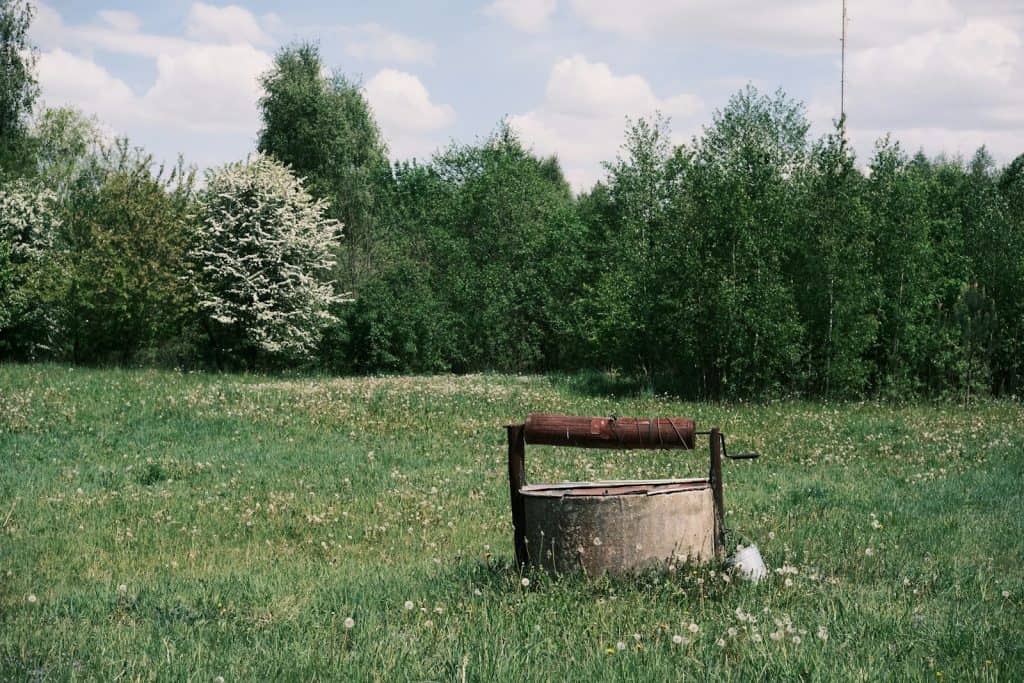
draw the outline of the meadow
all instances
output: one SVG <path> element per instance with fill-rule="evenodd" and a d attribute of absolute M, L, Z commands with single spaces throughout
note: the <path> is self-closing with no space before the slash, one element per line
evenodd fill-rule
<path fill-rule="evenodd" d="M 1024 405 L 1008 400 L 959 404 L 847 402 L 690 403 L 638 391 L 628 382 L 601 375 L 547 377 L 500 375 L 344 378 L 293 378 L 80 368 L 51 365 L 0 365 L 0 680 L 543 680 L 1020 680 L 1024 673 Z M 758 585 L 742 582 L 714 564 L 616 579 L 522 573 L 513 566 L 504 426 L 534 411 L 578 414 L 694 417 L 700 427 L 721 426 L 735 451 L 759 450 L 761 460 L 723 464 L 729 544 L 756 542 L 772 573 Z M 526 468 L 532 481 L 704 474 L 707 453 L 596 452 L 529 447 Z"/>

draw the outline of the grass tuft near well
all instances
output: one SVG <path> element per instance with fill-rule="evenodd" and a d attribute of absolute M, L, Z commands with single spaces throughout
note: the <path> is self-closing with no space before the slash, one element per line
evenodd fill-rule
<path fill-rule="evenodd" d="M 1024 407 L 1012 401 L 957 405 L 781 402 L 737 405 L 684 403 L 569 379 L 504 376 L 295 379 L 0 365 L 0 679 L 193 680 L 679 680 L 879 679 L 1018 680 L 1024 670 Z M 770 568 L 770 578 L 755 586 L 730 577 L 717 565 L 622 579 L 558 577 L 513 569 L 503 426 L 535 410 L 578 414 L 694 417 L 701 427 L 721 426 L 734 450 L 760 450 L 761 461 L 724 464 L 730 543 L 757 542 Z M 532 481 L 699 475 L 706 470 L 706 454 L 531 449 L 526 455 Z"/>

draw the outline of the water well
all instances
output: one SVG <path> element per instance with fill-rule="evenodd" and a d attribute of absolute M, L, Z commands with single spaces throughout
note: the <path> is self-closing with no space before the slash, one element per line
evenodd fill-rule
<path fill-rule="evenodd" d="M 580 417 L 531 413 L 524 424 L 508 425 L 509 480 L 517 564 L 539 565 L 553 572 L 582 571 L 589 575 L 630 573 L 679 561 L 701 563 L 724 555 L 725 536 L 721 465 L 723 455 L 737 459 L 757 458 L 757 453 L 727 456 L 724 435 L 716 428 L 698 433 L 693 420 L 677 418 Z M 709 440 L 710 467 L 707 478 L 526 484 L 525 444 L 588 448 L 693 450 L 698 436 Z"/>

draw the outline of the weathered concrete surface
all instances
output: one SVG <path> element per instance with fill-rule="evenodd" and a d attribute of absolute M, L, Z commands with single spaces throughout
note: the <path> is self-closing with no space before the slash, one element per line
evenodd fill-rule
<path fill-rule="evenodd" d="M 521 490 L 524 499 L 526 535 L 529 562 L 555 572 L 583 571 L 589 575 L 630 573 L 652 567 L 665 566 L 673 561 L 706 562 L 714 557 L 714 506 L 712 488 L 706 480 L 672 480 L 659 482 L 615 482 L 528 486 Z"/>

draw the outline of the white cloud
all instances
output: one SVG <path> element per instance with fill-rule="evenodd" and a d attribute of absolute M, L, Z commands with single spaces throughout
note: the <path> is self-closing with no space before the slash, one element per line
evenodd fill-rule
<path fill-rule="evenodd" d="M 345 52 L 353 57 L 384 62 L 433 64 L 436 48 L 433 43 L 390 30 L 376 23 L 366 23 L 352 26 L 342 26 L 335 29 L 343 38 Z"/>
<path fill-rule="evenodd" d="M 142 95 L 137 94 L 125 83 L 91 60 L 57 49 L 42 53 L 39 60 L 38 75 L 46 103 L 51 106 L 70 104 L 123 131 L 138 123 L 156 123 L 173 129 L 206 132 L 228 132 L 255 133 L 259 122 L 256 104 L 260 92 L 256 78 L 269 64 L 269 56 L 249 46 L 201 46 L 182 54 L 161 56 L 157 60 L 157 78 L 151 88 Z"/>
<path fill-rule="evenodd" d="M 993 21 L 971 21 L 954 31 L 934 31 L 914 36 L 896 44 L 859 51 L 850 56 L 848 67 L 851 111 L 868 124 L 960 127 L 999 126 L 1024 123 L 1024 45 L 1020 36 L 1004 25 Z"/>
<path fill-rule="evenodd" d="M 1024 150 L 1024 40 L 1012 22 L 973 18 L 952 29 L 927 31 L 890 44 L 852 52 L 847 61 L 847 114 L 851 138 L 863 158 L 870 154 L 874 140 L 889 131 L 911 151 L 923 147 L 928 154 L 946 153 L 969 155 L 981 144 L 986 144 L 997 160 L 1005 163 Z M 813 122 L 822 127 L 838 113 L 834 94 L 817 98 L 808 109 Z"/>
<path fill-rule="evenodd" d="M 822 0 L 788 0 L 784 2 L 766 2 L 762 0 L 635 0 L 570 0 L 573 11 L 590 27 L 640 40 L 663 38 L 706 43 L 725 43 L 740 47 L 794 54 L 837 51 L 841 24 L 839 3 Z M 848 6 L 852 45 L 880 45 L 912 33 L 955 25 L 961 16 L 952 0 L 860 0 Z"/>
<path fill-rule="evenodd" d="M 101 20 L 116 30 L 130 32 L 137 32 L 141 27 L 141 21 L 138 16 L 131 12 L 126 11 L 108 10 L 103 10 L 97 13 Z"/>
<path fill-rule="evenodd" d="M 51 106 L 68 104 L 95 115 L 122 133 L 139 124 L 156 124 L 171 130 L 247 134 L 254 136 L 258 126 L 257 101 L 261 93 L 257 78 L 271 63 L 270 55 L 250 44 L 267 38 L 249 11 L 233 6 L 222 8 L 196 3 L 189 13 L 187 30 L 192 39 L 142 33 L 140 20 L 131 12 L 99 12 L 100 23 L 69 25 L 50 7 L 41 3 L 32 37 L 43 46 L 38 69 L 43 98 Z M 154 59 L 157 78 L 140 94 L 97 63 L 91 55 L 97 50 Z"/>
<path fill-rule="evenodd" d="M 36 8 L 36 16 L 30 30 L 32 38 L 42 49 L 55 48 L 66 50 L 99 50 L 115 53 L 154 58 L 160 55 L 189 49 L 193 43 L 181 38 L 143 33 L 138 30 L 142 22 L 134 22 L 135 30 L 128 30 L 132 20 L 122 12 L 101 14 L 102 23 L 93 23 L 71 26 L 65 24 L 59 12 L 44 3 L 39 3 Z"/>
<path fill-rule="evenodd" d="M 448 105 L 431 103 L 430 94 L 419 78 L 411 74 L 391 69 L 384 69 L 377 73 L 367 84 L 365 89 L 366 95 L 382 125 L 405 132 L 416 132 L 432 130 L 446 127 L 455 121 L 455 111 Z"/>
<path fill-rule="evenodd" d="M 679 140 L 694 129 L 704 107 L 702 100 L 694 94 L 684 93 L 662 98 L 655 94 L 647 81 L 639 75 L 617 75 L 605 63 L 591 62 L 581 55 L 559 60 L 553 67 L 549 76 L 543 102 L 535 109 L 510 118 L 509 122 L 539 154 L 557 154 L 570 181 L 578 191 L 602 177 L 601 161 L 613 158 L 622 140 L 628 118 L 648 117 L 658 112 L 670 117 Z"/>
<path fill-rule="evenodd" d="M 100 120 L 117 128 L 123 127 L 140 116 L 139 99 L 129 86 L 89 59 L 82 58 L 58 48 L 40 55 L 36 71 L 45 101 L 50 106 L 72 104 L 87 113 L 97 115 Z"/>
<path fill-rule="evenodd" d="M 208 132 L 227 131 L 255 133 L 259 125 L 257 101 L 262 91 L 258 81 L 258 76 L 272 64 L 269 55 L 248 45 L 202 45 L 179 55 L 164 55 L 157 59 L 158 77 L 143 99 L 145 109 L 182 128 Z"/>
<path fill-rule="evenodd" d="M 246 9 L 236 5 L 230 5 L 219 7 L 198 2 L 191 5 L 186 22 L 186 36 L 198 41 L 231 44 L 247 43 L 256 45 L 270 43 L 269 38 L 254 15 Z"/>
<path fill-rule="evenodd" d="M 515 28 L 525 32 L 536 33 L 543 31 L 548 27 L 549 21 L 556 8 L 557 0 L 497 0 L 485 8 L 484 12 L 491 16 L 498 17 Z"/>
<path fill-rule="evenodd" d="M 415 75 L 392 69 L 385 69 L 380 71 L 367 82 L 364 92 L 385 135 L 395 157 L 425 156 L 435 149 L 439 141 L 436 132 L 453 124 L 456 118 L 454 109 L 446 104 L 437 104 L 432 101 L 428 90 Z"/>

